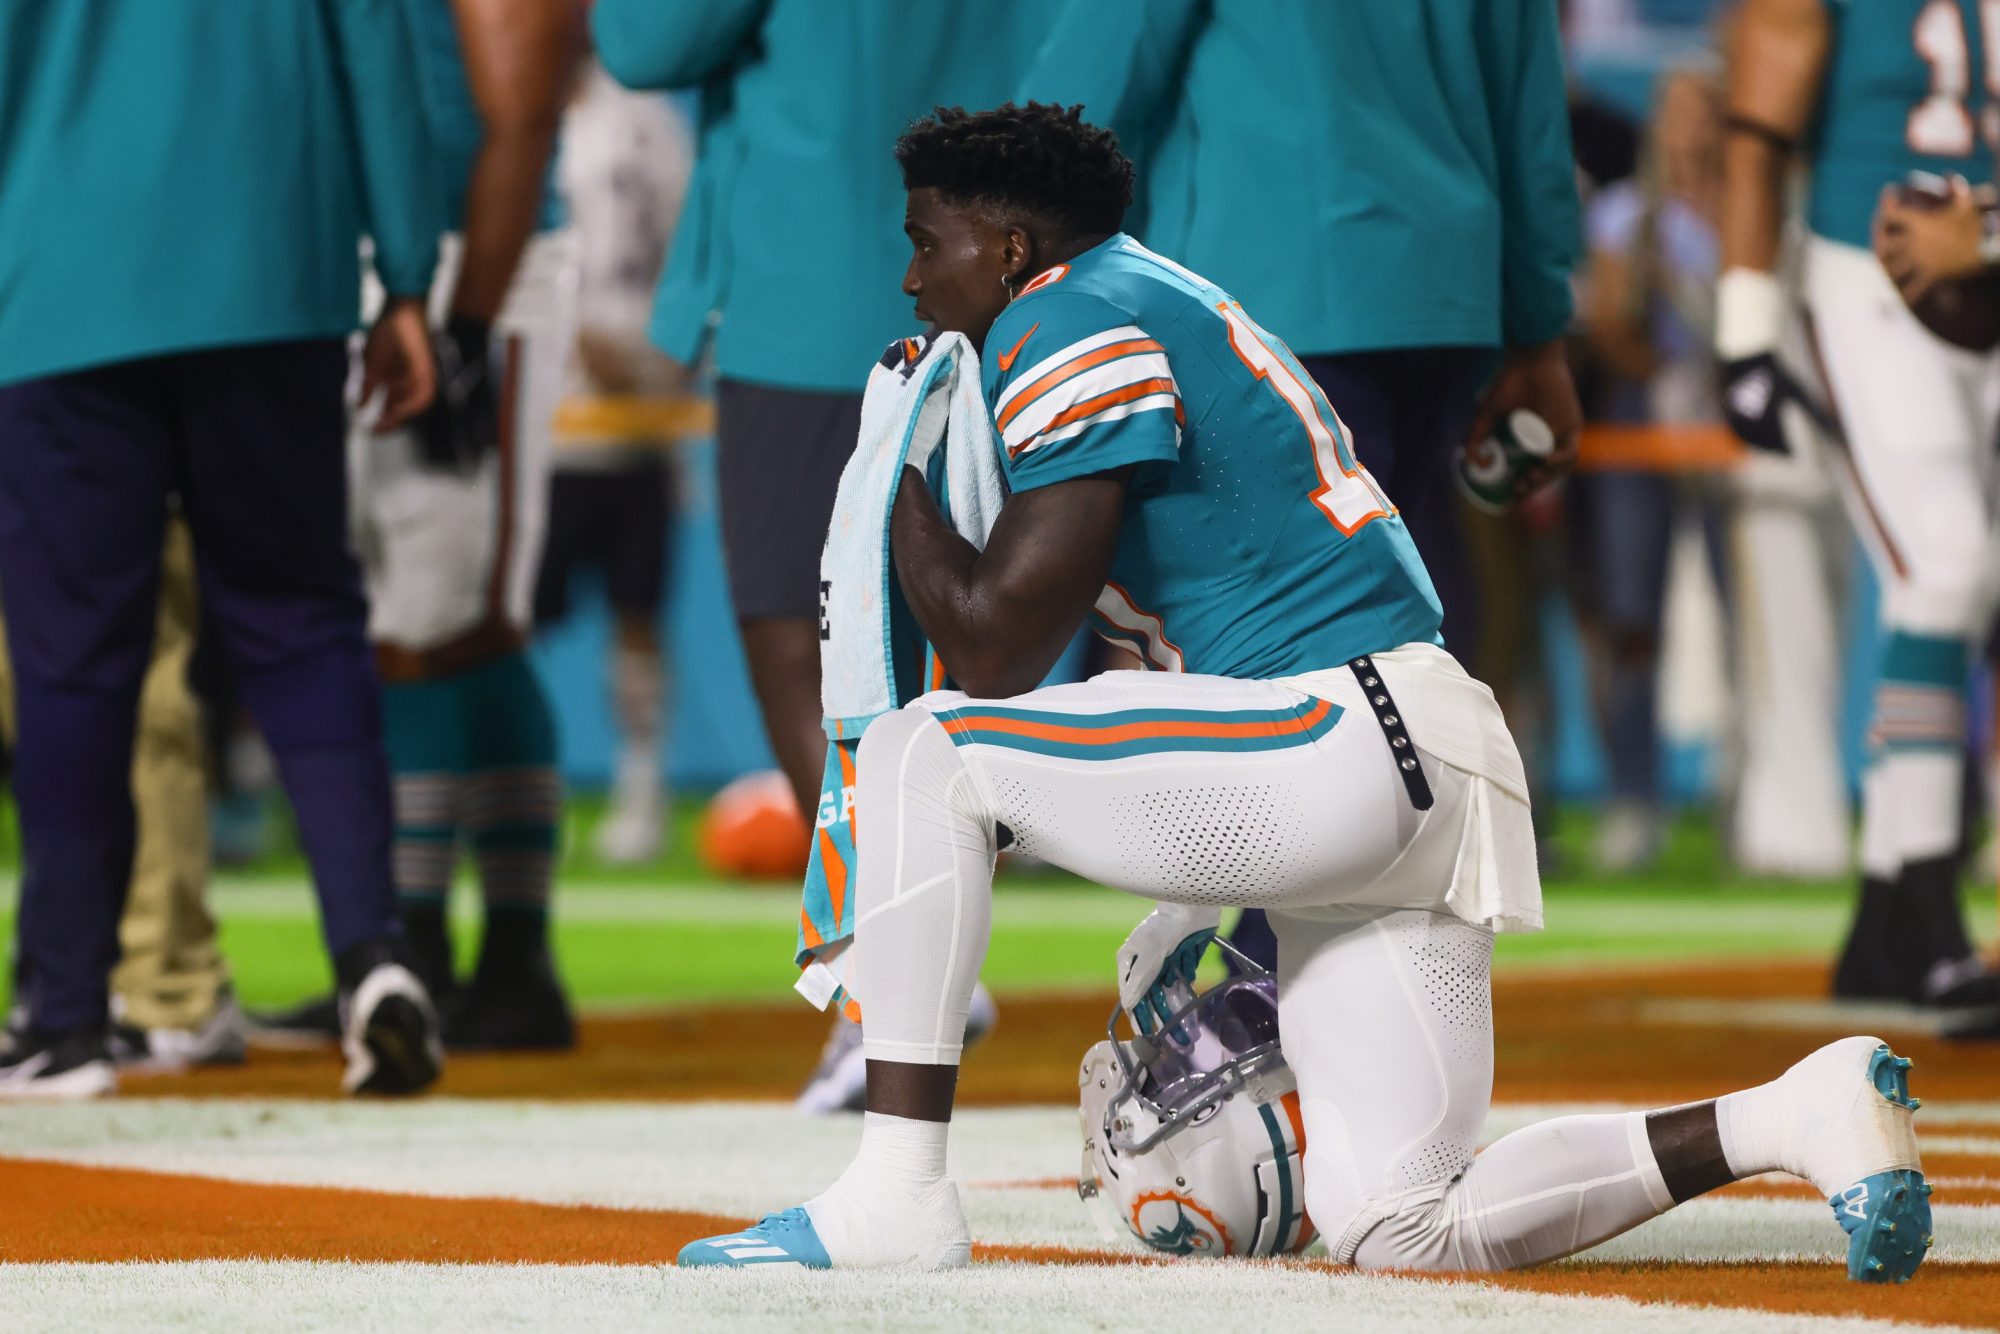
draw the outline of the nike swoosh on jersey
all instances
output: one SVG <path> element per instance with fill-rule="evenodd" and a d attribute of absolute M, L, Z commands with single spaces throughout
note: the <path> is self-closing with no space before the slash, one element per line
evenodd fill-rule
<path fill-rule="evenodd" d="M 1010 371 L 1022 348 L 1040 326 L 1038 321 L 1021 338 L 1010 350 L 1000 355 L 997 360 L 999 368 L 1003 373 Z"/>

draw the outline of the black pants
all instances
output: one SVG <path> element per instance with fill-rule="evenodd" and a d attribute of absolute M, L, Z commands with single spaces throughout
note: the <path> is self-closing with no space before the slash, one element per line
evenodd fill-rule
<path fill-rule="evenodd" d="M 344 385 L 348 355 L 340 338 L 222 348 L 124 362 L 0 387 L 0 590 L 17 691 L 16 793 L 25 855 L 18 926 L 24 997 L 32 1027 L 53 1033 L 102 1024 L 135 845 L 130 769 L 140 686 L 151 656 L 165 516 L 177 496 L 193 532 L 200 596 L 240 690 L 272 749 L 294 807 L 333 954 L 397 930 L 391 877 L 389 780 L 360 574 L 348 542 Z"/>

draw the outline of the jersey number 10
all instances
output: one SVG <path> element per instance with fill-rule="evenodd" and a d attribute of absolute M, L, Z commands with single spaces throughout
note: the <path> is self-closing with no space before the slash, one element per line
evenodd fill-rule
<path fill-rule="evenodd" d="M 1395 511 L 1369 472 L 1352 456 L 1345 427 L 1284 344 L 1265 331 L 1234 302 L 1224 302 L 1216 307 L 1224 320 L 1232 350 L 1256 378 L 1267 383 L 1299 419 L 1311 443 L 1320 486 L 1310 497 L 1344 536 L 1351 536 L 1368 522 Z"/>
<path fill-rule="evenodd" d="M 1984 88 L 1987 99 L 1981 110 L 1977 136 L 1967 105 L 1971 89 L 1969 40 L 1963 12 L 1957 0 L 1927 0 L 1911 29 L 1916 52 L 1930 68 L 1930 90 L 1925 99 L 1910 110 L 1906 122 L 1906 142 L 1916 153 L 1944 157 L 1970 157 L 1974 151 L 1976 137 L 2000 152 L 2000 71 L 1995 68 L 1996 55 L 2000 55 L 2000 0 L 1981 0 L 1978 7 L 1984 58 Z"/>

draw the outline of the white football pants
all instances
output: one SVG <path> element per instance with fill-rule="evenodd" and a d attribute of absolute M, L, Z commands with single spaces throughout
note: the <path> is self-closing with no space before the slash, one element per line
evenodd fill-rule
<path fill-rule="evenodd" d="M 434 649 L 497 616 L 522 629 L 531 623 L 531 600 L 546 531 L 553 419 L 574 337 L 576 265 L 571 235 L 561 230 L 537 234 L 526 246 L 493 327 L 501 402 L 499 447 L 466 473 L 425 465 L 412 429 L 377 435 L 369 422 L 357 420 L 350 434 L 350 472 L 355 541 L 370 589 L 370 638 L 414 650 Z M 460 246 L 449 236 L 432 290 L 432 319 L 441 324 L 455 283 Z"/>
<path fill-rule="evenodd" d="M 2000 421 L 2000 352 L 1979 354 L 1948 346 L 1915 320 L 1871 251 L 1814 237 L 1807 245 L 1804 279 L 1815 339 L 1847 442 L 1841 476 L 1849 513 L 1880 580 L 1882 621 L 1890 640 L 1872 737 L 1877 758 L 1864 785 L 1863 869 L 1877 876 L 1893 876 L 1904 862 L 1942 856 L 1958 843 L 1965 718 L 1962 684 L 1898 673 L 1896 640 L 1958 646 L 1965 655 L 1991 625 L 2000 559 L 1995 527 L 1996 421 Z"/>
<path fill-rule="evenodd" d="M 1359 708 L 1330 719 L 1325 703 L 1276 683 L 1118 671 L 998 702 L 942 691 L 870 724 L 859 751 L 857 925 L 849 983 L 863 1010 L 863 1048 L 869 1060 L 956 1065 L 974 983 L 988 947 L 996 825 L 1011 831 L 1015 845 L 1066 869 L 1148 899 L 1267 908 L 1278 937 L 1282 1028 L 1306 1127 L 1305 1190 L 1309 1212 L 1339 1259 L 1370 1266 L 1496 1269 L 1558 1257 L 1629 1228 L 1671 1205 L 1638 1114 L 1563 1118 L 1510 1136 L 1472 1162 L 1491 1088 L 1490 931 L 1443 911 L 1460 853 L 1472 778 L 1418 751 L 1437 801 L 1427 813 L 1415 810 L 1376 718 Z"/>

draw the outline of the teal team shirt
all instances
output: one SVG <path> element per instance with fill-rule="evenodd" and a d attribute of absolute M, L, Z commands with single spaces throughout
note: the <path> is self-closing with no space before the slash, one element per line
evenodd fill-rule
<path fill-rule="evenodd" d="M 650 331 L 653 342 L 673 358 L 692 364 L 710 349 L 721 377 L 783 388 L 860 394 L 883 346 L 914 331 L 909 299 L 899 291 L 910 249 L 900 230 L 906 198 L 893 149 L 904 128 L 940 104 L 983 108 L 1004 102 L 1048 30 L 1054 0 L 909 4 L 894 0 L 596 0 L 590 18 L 599 56 L 613 77 L 632 89 L 698 90 L 696 165 L 657 296 Z"/>
<path fill-rule="evenodd" d="M 1834 32 L 1812 137 L 1813 174 L 1809 220 L 1815 234 L 1846 244 L 1868 247 L 1872 220 L 1881 188 L 1915 171 L 1962 174 L 1976 184 L 1993 180 L 1994 149 L 2000 146 L 2000 108 L 1988 90 L 2000 84 L 1999 53 L 1988 48 L 1978 0 L 1826 0 Z"/>
<path fill-rule="evenodd" d="M 1139 200 L 1127 226 L 1141 241 L 1225 285 L 1303 355 L 1421 346 L 1535 344 L 1561 336 L 1571 316 L 1570 274 L 1582 247 L 1556 0 L 1063 0 L 1047 38 L 1015 89 L 1021 97 L 1084 103 L 1087 119 L 1113 127 L 1137 164 Z"/>
<path fill-rule="evenodd" d="M 1355 459 L 1345 426 L 1291 353 L 1217 286 L 1120 234 L 1030 283 L 992 326 L 982 357 L 983 388 L 1004 448 L 1009 485 L 1016 493 L 1130 465 L 1135 471 L 1109 581 L 1093 612 L 1093 628 L 1155 669 L 1261 679 L 1320 669 L 1409 642 L 1440 643 L 1441 613 L 1431 582 L 1390 500 Z"/>
<path fill-rule="evenodd" d="M 412 0 L 420 68 L 423 78 L 423 104 L 433 138 L 448 227 L 462 229 L 471 172 L 484 138 L 484 126 L 470 86 L 452 0 Z M 555 184 L 556 165 L 553 154 L 545 174 L 538 228 L 548 230 L 561 225 L 565 218 Z"/>
<path fill-rule="evenodd" d="M 391 0 L 0 0 L 0 384 L 124 360 L 209 347 L 345 335 L 359 323 L 359 239 L 373 236 L 378 271 L 392 292 L 414 296 L 431 284 L 442 220 L 426 117 L 414 113 L 423 94 L 407 3 Z"/>

